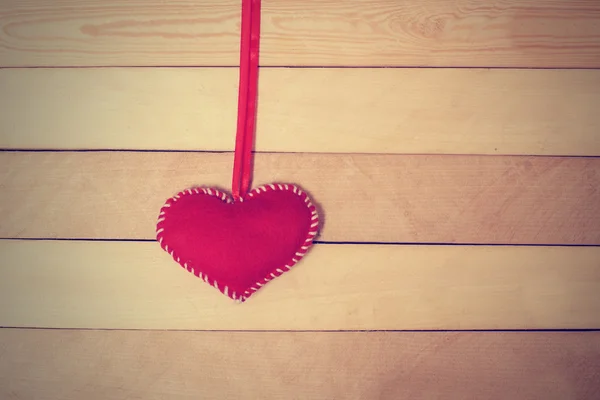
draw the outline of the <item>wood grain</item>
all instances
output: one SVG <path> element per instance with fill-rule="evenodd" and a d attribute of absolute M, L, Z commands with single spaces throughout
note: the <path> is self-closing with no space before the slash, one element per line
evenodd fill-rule
<path fill-rule="evenodd" d="M 309 192 L 320 208 L 325 220 L 318 240 L 333 242 L 455 243 L 506 244 L 600 244 L 600 158 L 488 156 L 314 154 L 269 154 L 257 154 L 255 161 L 255 186 L 272 182 L 294 182 Z M 0 156 L 0 212 L 3 216 L 0 237 L 27 238 L 85 238 L 154 239 L 158 213 L 166 199 L 189 187 L 200 185 L 230 188 L 233 157 L 231 153 L 58 152 L 2 152 Z"/>
<path fill-rule="evenodd" d="M 243 304 L 237 304 L 179 266 L 154 242 L 18 241 L 0 240 L 0 327 L 137 329 L 252 330 L 415 330 L 532 329 L 600 329 L 600 247 L 433 246 L 349 245 L 316 245 L 308 256 L 291 271 L 268 284 Z"/>
<path fill-rule="evenodd" d="M 595 0 L 511 0 L 497 1 L 393 0 L 348 1 L 312 0 L 300 3 L 290 0 L 264 1 L 262 13 L 261 63 L 272 66 L 373 66 L 562 67 L 600 67 L 600 4 Z M 121 2 L 114 0 L 63 0 L 51 4 L 43 0 L 5 0 L 0 5 L 0 66 L 91 66 L 238 65 L 240 1 L 225 0 L 164 2 L 159 0 Z"/>
<path fill-rule="evenodd" d="M 520 399 L 576 400 L 597 398 L 600 393 L 600 336 L 598 332 L 464 333 L 255 333 L 79 331 L 12 330 L 0 330 L 0 397 L 11 399 L 78 400 L 83 398 L 92 400 L 167 399 L 302 399 L 485 399 L 489 400 Z"/>
<path fill-rule="evenodd" d="M 271 152 L 497 154 L 600 156 L 600 114 L 596 111 L 600 100 L 600 70 L 494 70 L 472 69 L 266 69 L 261 72 L 256 150 Z M 237 69 L 213 68 L 122 68 L 92 69 L 3 69 L 0 74 L 0 149 L 124 149 L 233 151 L 234 147 L 238 82 Z"/>

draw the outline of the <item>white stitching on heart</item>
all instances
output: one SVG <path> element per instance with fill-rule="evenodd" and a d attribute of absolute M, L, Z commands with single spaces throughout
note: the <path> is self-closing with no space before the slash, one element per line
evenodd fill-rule
<path fill-rule="evenodd" d="M 166 219 L 167 208 L 171 207 L 171 202 L 175 202 L 185 195 L 202 194 L 206 194 L 217 197 L 229 204 L 235 201 L 224 192 L 217 189 L 203 188 L 195 188 L 182 191 L 168 200 L 161 209 L 157 223 L 156 237 L 162 248 L 175 260 L 187 270 L 200 278 L 205 282 L 213 286 L 224 294 L 231 298 L 237 303 L 242 303 L 248 299 L 253 293 L 257 291 L 268 282 L 284 273 L 288 271 L 301 260 L 312 245 L 315 237 L 317 236 L 319 223 L 319 217 L 316 208 L 310 200 L 307 194 L 298 187 L 294 185 L 286 184 L 268 184 L 256 188 L 247 194 L 247 198 L 252 198 L 256 194 L 270 190 L 282 190 L 291 191 L 302 198 L 311 212 L 311 224 L 304 243 L 301 247 L 301 251 L 295 253 L 294 257 L 282 268 L 278 268 L 253 286 L 248 289 L 242 294 L 239 295 L 234 292 L 230 294 L 228 286 L 219 287 L 219 283 L 215 280 L 210 279 L 207 275 L 200 272 L 196 273 L 195 267 L 188 262 L 182 263 L 180 258 L 175 254 L 173 249 L 169 249 L 167 245 L 163 243 L 164 227 L 161 226 Z M 243 202 L 245 198 L 240 198 L 239 201 Z"/>

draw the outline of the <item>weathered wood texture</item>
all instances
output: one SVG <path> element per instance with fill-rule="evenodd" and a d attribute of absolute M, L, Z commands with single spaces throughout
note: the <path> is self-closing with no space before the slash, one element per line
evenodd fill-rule
<path fill-rule="evenodd" d="M 272 182 L 295 182 L 308 191 L 323 210 L 324 222 L 319 240 L 341 242 L 532 244 L 600 244 L 600 158 L 488 156 L 311 154 L 257 154 L 255 161 L 255 185 Z M 0 237 L 31 238 L 82 238 L 155 239 L 155 225 L 160 209 L 167 198 L 188 187 L 202 185 L 230 188 L 232 153 L 22 152 L 2 152 L 0 156 L 0 212 L 3 216 Z"/>
<path fill-rule="evenodd" d="M 126 400 L 142 398 L 148 400 L 221 399 L 225 398 L 274 400 L 279 399 L 447 399 L 451 400 L 478 399 L 494 400 L 517 399 L 572 400 L 595 399 L 600 396 L 600 333 L 491 333 L 400 333 L 386 332 L 356 333 L 267 333 L 173 332 L 0 330 L 0 397 L 8 399 L 77 400 Z"/>
<path fill-rule="evenodd" d="M 263 3 L 261 57 L 262 65 L 281 66 L 337 66 L 341 65 L 368 66 L 600 67 L 600 3 L 595 0 L 506 0 L 502 1 L 390 0 L 351 1 L 313 0 L 298 2 L 290 0 L 270 0 Z M 50 3 L 44 0 L 5 0 L 0 3 L 0 66 L 90 66 L 238 65 L 240 1 L 225 0 L 164 2 L 159 0 L 120 2 L 116 0 L 63 0 Z"/>
<path fill-rule="evenodd" d="M 256 146 L 257 151 L 280 152 L 499 154 L 600 156 L 600 70 L 496 70 L 474 69 L 267 69 L 261 71 Z M 237 105 L 238 70 L 219 68 L 179 68 L 39 69 L 0 69 L 0 148 L 59 149 L 109 149 L 196 150 L 233 151 L 234 145 Z"/>
<path fill-rule="evenodd" d="M 263 332 L 298 330 L 600 329 L 600 158 L 543 156 L 600 156 L 600 3 L 596 0 L 398 0 L 264 0 L 262 14 L 261 66 L 424 67 L 433 68 L 265 68 L 261 69 L 257 142 L 256 184 L 282 180 L 300 184 L 312 194 L 324 213 L 324 228 L 319 240 L 337 242 L 391 242 L 396 244 L 317 244 L 305 260 L 240 306 L 180 268 L 155 242 L 118 241 L 153 238 L 157 213 L 166 198 L 187 187 L 201 184 L 229 188 L 233 154 L 164 152 L 0 152 L 0 238 L 112 239 L 117 241 L 0 240 L 0 376 L 0 398 L 48 400 L 94 399 L 399 399 L 600 399 L 600 332 Z M 237 101 L 240 1 L 5 0 L 0 2 L 0 149 L 115 149 L 232 151 Z M 518 244 L 583 244 L 596 246 L 512 246 Z M 463 245 L 404 245 L 400 243 L 446 243 Z M 464 243 L 509 245 L 468 246 Z"/>
<path fill-rule="evenodd" d="M 320 330 L 495 329 L 555 329 L 600 328 L 600 247 L 430 246 L 350 245 L 316 245 L 308 256 L 292 270 L 267 285 L 243 304 L 235 303 L 179 266 L 156 243 L 61 241 L 21 241 L 3 240 L 0 246 L 0 326 L 21 327 L 132 329 Z"/>

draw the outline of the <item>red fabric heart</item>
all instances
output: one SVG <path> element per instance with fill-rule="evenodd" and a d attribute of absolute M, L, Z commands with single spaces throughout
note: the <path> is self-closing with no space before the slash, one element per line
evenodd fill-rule
<path fill-rule="evenodd" d="M 234 300 L 243 302 L 268 282 L 292 268 L 306 253 L 312 245 L 318 230 L 319 218 L 315 207 L 305 192 L 295 185 L 285 184 L 269 184 L 253 190 L 237 202 L 225 193 L 213 188 L 200 188 L 188 189 L 169 199 L 161 209 L 157 225 L 157 239 L 163 249 L 167 252 L 183 267 Z"/>

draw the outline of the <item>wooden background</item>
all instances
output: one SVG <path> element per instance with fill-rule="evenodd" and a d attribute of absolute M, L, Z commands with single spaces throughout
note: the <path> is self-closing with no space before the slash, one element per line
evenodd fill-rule
<path fill-rule="evenodd" d="M 600 399 L 600 276 L 600 3 L 596 0 L 352 0 L 263 0 L 261 58 L 255 184 L 284 180 L 301 184 L 319 204 L 325 223 L 314 249 L 295 269 L 272 282 L 241 306 L 179 268 L 152 238 L 161 203 L 181 189 L 197 184 L 229 187 L 232 166 L 237 103 L 240 1 L 0 0 L 0 18 L 0 397 L 4 399 L 402 399 Z"/>

